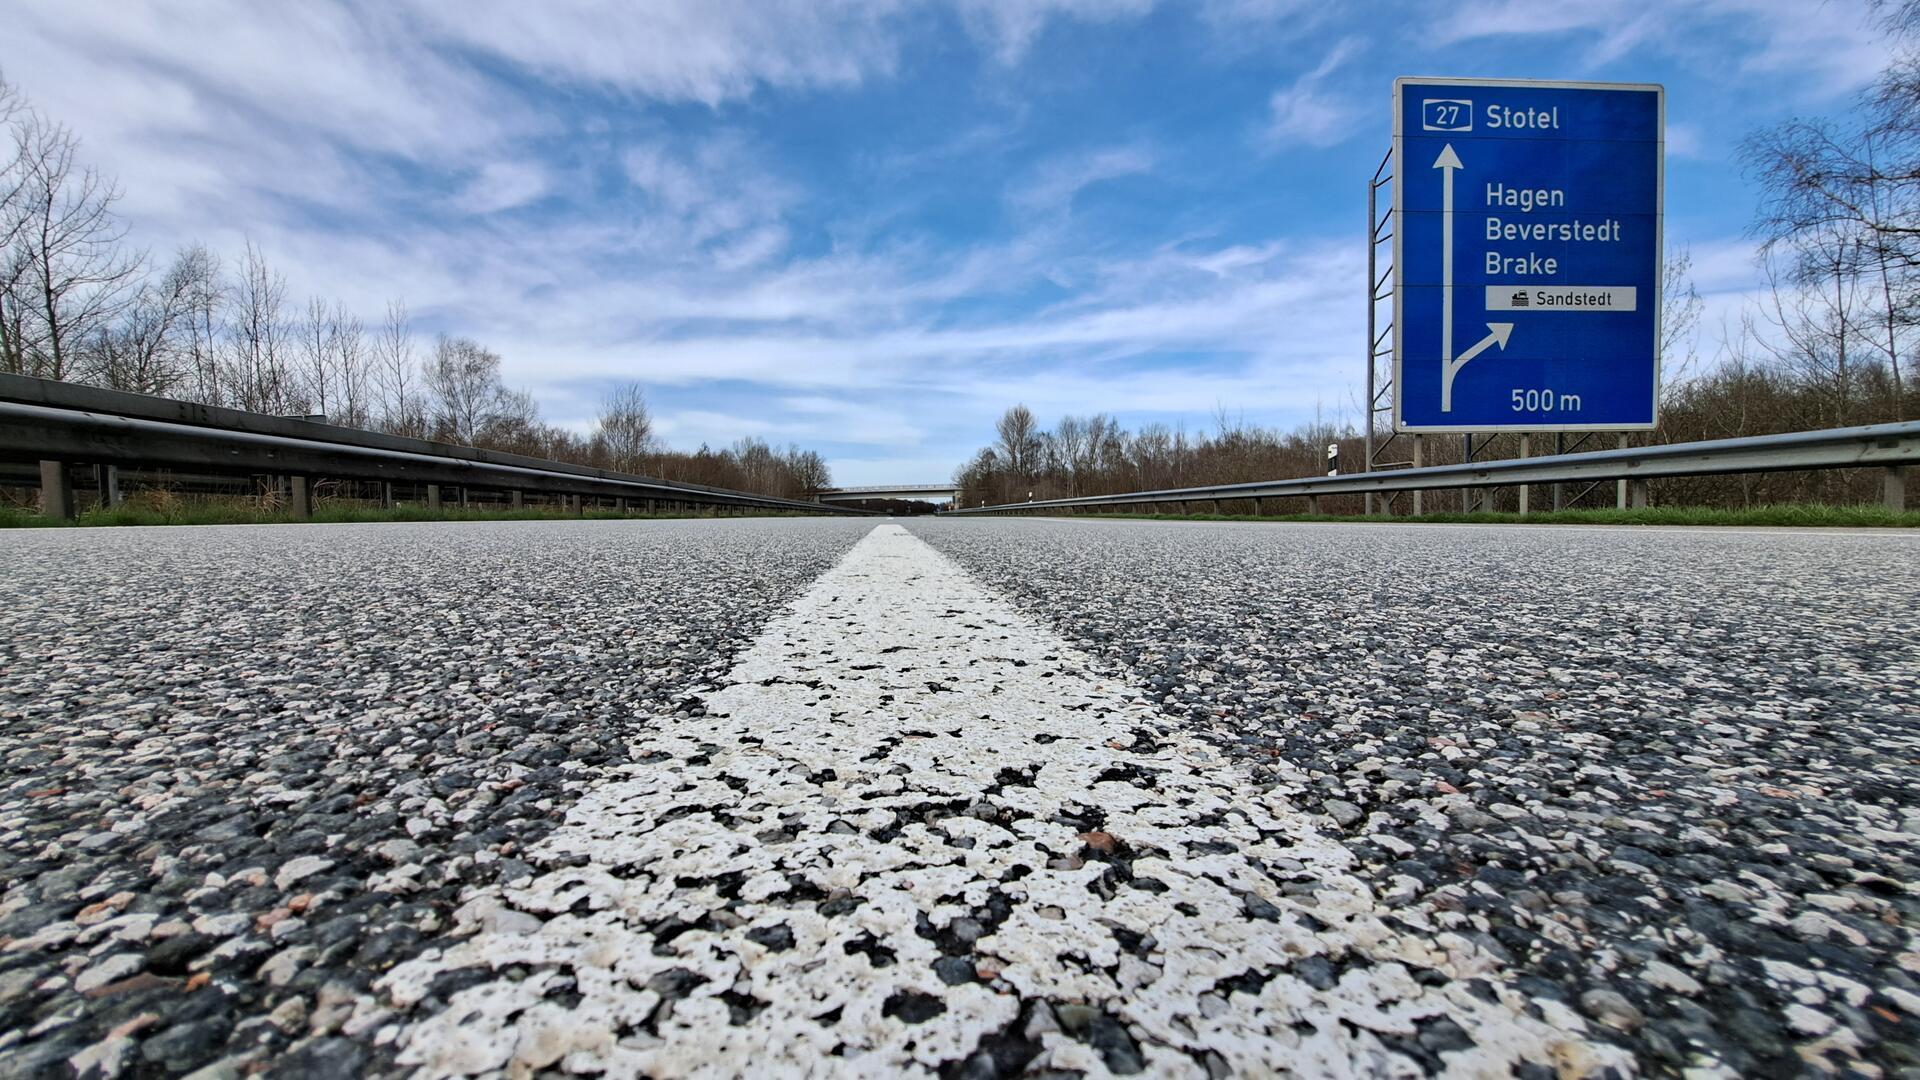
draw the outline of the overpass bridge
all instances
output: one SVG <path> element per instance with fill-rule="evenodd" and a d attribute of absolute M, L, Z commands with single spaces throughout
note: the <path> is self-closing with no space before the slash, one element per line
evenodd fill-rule
<path fill-rule="evenodd" d="M 853 502 L 890 499 L 909 500 L 934 500 L 957 501 L 958 486 L 951 482 L 929 484 L 888 485 L 821 489 L 812 495 L 813 500 L 820 502 Z"/>

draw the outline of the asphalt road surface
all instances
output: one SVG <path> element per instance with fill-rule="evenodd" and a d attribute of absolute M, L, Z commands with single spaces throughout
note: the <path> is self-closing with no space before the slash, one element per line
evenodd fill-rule
<path fill-rule="evenodd" d="M 27 531 L 0 540 L 0 1076 L 1002 1075 L 1894 1075 L 1920 1068 L 1920 793 L 1920 537 L 1891 534 L 914 519 L 543 523 Z"/>

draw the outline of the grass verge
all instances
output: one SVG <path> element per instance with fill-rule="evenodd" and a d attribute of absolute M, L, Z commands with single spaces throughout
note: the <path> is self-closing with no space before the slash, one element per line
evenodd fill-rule
<path fill-rule="evenodd" d="M 1160 514 L 1070 515 L 1122 519 L 1199 521 L 1486 524 L 1553 524 L 1653 526 L 1877 527 L 1920 528 L 1920 511 L 1893 513 L 1873 505 L 1837 506 L 1814 504 L 1784 504 L 1735 509 L 1692 507 L 1653 507 L 1638 509 L 1581 509 L 1530 513 L 1524 517 L 1514 512 L 1438 513 L 1396 516 L 1277 515 L 1273 516 L 1211 514 Z"/>
<path fill-rule="evenodd" d="M 110 510 L 90 509 L 71 521 L 47 518 L 29 511 L 0 507 L 0 528 L 53 527 L 342 523 L 428 522 L 443 521 L 519 521 L 579 519 L 600 520 L 690 518 L 717 517 L 713 512 L 667 513 L 622 513 L 610 510 L 590 510 L 573 515 L 555 509 L 537 508 L 507 510 L 449 507 L 431 510 L 423 506 L 405 505 L 389 509 L 345 505 L 317 506 L 312 517 L 303 523 L 284 510 L 228 504 L 199 504 L 161 509 L 130 505 Z M 790 516 L 768 512 L 753 516 Z"/>
<path fill-rule="evenodd" d="M 1093 514 L 1061 515 L 1125 520 L 1271 522 L 1495 524 L 1560 524 L 1642 526 L 1723 526 L 1920 528 L 1920 510 L 1895 514 L 1871 505 L 1782 504 L 1739 509 L 1688 507 L 1656 507 L 1640 509 L 1583 509 L 1533 513 L 1523 517 L 1514 512 L 1438 513 L 1409 516 L 1170 514 Z M 88 510 L 71 521 L 53 520 L 22 509 L 0 507 L 0 528 L 41 527 L 257 524 L 298 524 L 285 510 L 231 503 L 201 503 L 164 507 L 129 505 L 111 510 Z M 554 508 L 496 509 L 445 507 L 435 510 L 413 504 L 387 509 L 362 506 L 322 504 L 308 523 L 372 523 L 391 522 L 676 519 L 714 517 L 712 512 L 625 514 L 609 510 L 589 510 L 574 516 Z M 754 516 L 798 516 L 765 511 Z"/>

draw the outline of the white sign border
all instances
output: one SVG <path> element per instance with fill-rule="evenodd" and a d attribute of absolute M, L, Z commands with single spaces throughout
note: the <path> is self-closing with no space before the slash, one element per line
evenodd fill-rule
<path fill-rule="evenodd" d="M 1664 84 L 1491 78 L 1400 76 L 1394 80 L 1392 95 L 1393 123 L 1391 148 L 1394 172 L 1392 205 L 1393 345 L 1392 354 L 1393 432 L 1411 434 L 1470 434 L 1554 432 L 1651 431 L 1658 427 L 1664 356 L 1661 349 L 1665 260 L 1664 233 L 1666 94 Z M 1403 253 L 1403 178 L 1407 175 L 1403 141 L 1403 88 L 1406 84 L 1604 90 L 1652 92 L 1657 96 L 1658 152 L 1656 163 L 1656 264 L 1652 288 L 1654 320 L 1653 348 L 1654 374 L 1649 423 L 1599 425 L 1518 423 L 1509 425 L 1415 426 L 1406 424 L 1401 413 L 1402 398 L 1404 258 Z"/>

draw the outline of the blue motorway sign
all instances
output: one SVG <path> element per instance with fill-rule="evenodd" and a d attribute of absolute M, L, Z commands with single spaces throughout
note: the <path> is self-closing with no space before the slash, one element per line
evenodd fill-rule
<path fill-rule="evenodd" d="M 1395 82 L 1394 160 L 1395 424 L 1402 431 L 1535 431 L 1651 428 L 1655 423 L 1658 381 L 1665 92 L 1651 85 L 1403 78 Z"/>

